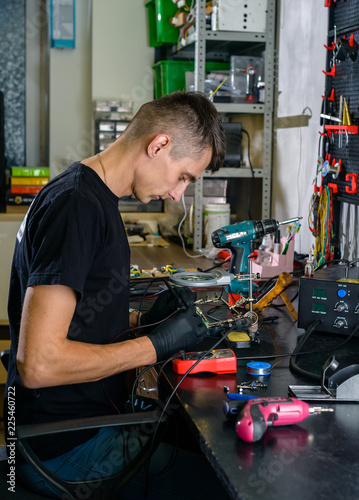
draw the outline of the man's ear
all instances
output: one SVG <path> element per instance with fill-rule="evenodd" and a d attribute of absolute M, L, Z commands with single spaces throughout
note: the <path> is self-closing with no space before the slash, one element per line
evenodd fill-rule
<path fill-rule="evenodd" d="M 149 157 L 153 158 L 155 157 L 164 150 L 168 148 L 171 142 L 171 139 L 169 135 L 165 134 L 159 134 L 151 141 L 147 148 L 147 153 Z"/>

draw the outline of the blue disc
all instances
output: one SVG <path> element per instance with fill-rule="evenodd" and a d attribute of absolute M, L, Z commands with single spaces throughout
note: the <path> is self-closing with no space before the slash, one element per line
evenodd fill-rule
<path fill-rule="evenodd" d="M 269 363 L 263 362 L 250 362 L 246 364 L 247 368 L 247 373 L 251 375 L 263 376 L 264 375 L 270 375 L 271 371 L 271 366 Z"/>

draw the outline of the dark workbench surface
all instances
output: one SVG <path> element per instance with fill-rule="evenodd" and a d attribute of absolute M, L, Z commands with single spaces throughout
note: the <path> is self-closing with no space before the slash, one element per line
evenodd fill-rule
<path fill-rule="evenodd" d="M 188 376 L 182 383 L 177 393 L 185 418 L 199 440 L 201 447 L 232 498 L 245 500 L 258 498 L 262 495 L 266 500 L 291 499 L 315 500 L 332 498 L 345 499 L 359 498 L 359 462 L 357 456 L 359 445 L 359 405 L 355 403 L 340 403 L 322 404 L 334 408 L 334 412 L 314 414 L 299 424 L 290 426 L 269 428 L 262 439 L 255 443 L 246 443 L 237 438 L 234 428 L 234 421 L 228 421 L 222 412 L 223 402 L 227 399 L 222 387 L 227 386 L 235 393 L 237 383 L 247 380 L 245 366 L 248 361 L 238 361 L 238 375 L 218 375 L 211 377 Z M 236 350 L 236 356 L 252 356 L 254 361 L 259 354 L 271 352 L 271 344 L 277 353 L 291 353 L 297 342 L 298 332 L 288 312 L 266 309 L 263 315 L 275 314 L 280 316 L 275 325 L 260 334 L 263 340 L 256 348 Z M 316 383 L 290 372 L 288 358 L 267 359 L 273 366 L 267 389 L 251 393 L 260 396 L 288 396 L 288 384 L 316 385 Z M 336 351 L 298 358 L 298 364 L 319 374 L 326 359 Z M 355 354 L 359 349 L 359 339 L 354 338 L 342 354 L 343 366 L 355 362 Z M 323 336 L 314 339 L 322 349 L 343 339 Z M 165 371 L 170 385 L 175 386 L 181 378 L 169 369 Z M 348 353 L 353 358 L 345 364 Z M 321 404 L 317 402 L 309 404 L 316 406 Z M 269 337 L 273 339 L 272 345 Z"/>
<path fill-rule="evenodd" d="M 188 376 L 177 390 L 177 397 L 182 415 L 229 494 L 231 498 L 246 500 L 262 498 L 269 500 L 316 500 L 332 498 L 345 500 L 359 498 L 359 461 L 356 453 L 359 448 L 359 403 L 320 403 L 335 409 L 330 413 L 313 414 L 297 425 L 269 428 L 262 439 L 254 444 L 240 441 L 235 432 L 234 421 L 227 420 L 223 413 L 223 402 L 227 399 L 223 389 L 225 385 L 234 393 L 238 383 L 249 379 L 245 367 L 248 360 L 238 360 L 238 375 Z M 298 330 L 287 309 L 270 307 L 262 313 L 262 317 L 276 315 L 279 319 L 272 325 L 260 325 L 260 345 L 234 351 L 237 357 L 246 356 L 253 360 L 262 355 L 291 353 L 304 331 Z M 321 334 L 313 334 L 304 348 L 312 353 L 298 358 L 298 365 L 317 374 L 321 374 L 321 368 L 327 359 L 334 354 L 342 367 L 358 362 L 359 338 L 353 338 L 344 348 L 331 350 L 318 354 L 312 354 L 313 350 L 330 348 L 342 342 L 343 337 Z M 252 393 L 258 396 L 288 396 L 288 385 L 315 385 L 319 384 L 290 371 L 288 357 L 272 359 L 267 359 L 273 366 L 268 388 Z M 173 389 L 181 378 L 173 372 L 170 365 L 165 370 L 166 381 Z M 178 266 L 188 267 L 188 260 L 184 257 L 182 262 L 177 262 L 173 252 L 168 252 L 169 261 Z M 210 267 L 212 262 L 193 258 L 193 266 Z M 196 350 L 208 349 L 216 339 L 208 338 Z M 160 260 L 167 249 L 152 249 Z M 293 294 L 290 289 L 287 294 L 292 298 Z M 152 258 L 146 249 L 146 257 Z M 310 405 L 318 406 L 318 401 Z"/>

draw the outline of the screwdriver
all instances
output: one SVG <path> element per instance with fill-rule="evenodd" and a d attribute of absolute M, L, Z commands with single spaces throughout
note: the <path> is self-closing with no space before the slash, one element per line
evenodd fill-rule
<path fill-rule="evenodd" d="M 277 426 L 294 424 L 302 421 L 312 413 L 329 412 L 335 411 L 331 408 L 323 407 L 311 407 L 305 402 L 295 398 L 270 397 L 249 400 L 239 411 L 236 426 L 236 432 L 239 438 L 248 442 L 255 442 L 261 439 L 265 432 L 268 426 Z"/>

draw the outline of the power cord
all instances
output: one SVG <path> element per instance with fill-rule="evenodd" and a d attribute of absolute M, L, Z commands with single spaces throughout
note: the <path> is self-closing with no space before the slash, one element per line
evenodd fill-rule
<path fill-rule="evenodd" d="M 359 258 L 355 259 L 347 263 L 345 270 L 345 278 L 348 278 L 349 272 L 350 267 L 359 262 Z"/>
<path fill-rule="evenodd" d="M 250 192 L 248 199 L 247 206 L 248 215 L 250 220 L 254 220 L 252 219 L 251 210 L 251 203 L 252 197 L 254 190 L 254 184 L 255 176 L 253 167 L 251 162 L 250 149 L 250 136 L 248 132 L 244 129 L 242 127 L 242 132 L 247 135 L 248 143 L 248 150 L 247 148 L 248 154 L 248 160 L 252 175 L 251 189 Z"/>
<path fill-rule="evenodd" d="M 183 193 L 181 199 L 184 210 L 184 214 L 178 226 L 178 234 L 180 238 L 182 245 L 183 250 L 187 257 L 188 256 L 190 258 L 196 258 L 203 257 L 203 255 L 202 254 L 196 255 L 191 255 L 186 251 L 185 244 L 183 237 L 181 233 L 181 228 L 187 216 L 187 210 L 184 198 L 184 194 Z"/>
<path fill-rule="evenodd" d="M 309 378 L 315 381 L 321 381 L 322 379 L 321 375 L 314 373 L 310 372 L 299 367 L 296 363 L 296 357 L 301 354 L 300 350 L 308 339 L 310 335 L 314 332 L 316 327 L 320 324 L 320 320 L 317 320 L 311 324 L 305 332 L 299 343 L 297 345 L 294 351 L 290 360 L 290 368 L 295 372 L 302 376 Z M 349 342 L 359 329 L 359 323 L 353 330 L 349 336 L 342 342 L 332 347 L 325 349 L 324 353 L 325 352 L 340 348 Z M 322 350 L 312 351 L 310 352 L 312 353 L 324 352 Z"/>
<path fill-rule="evenodd" d="M 152 440 L 149 453 L 149 457 L 146 463 L 145 470 L 145 474 L 144 487 L 143 491 L 144 497 L 147 496 L 148 486 L 149 470 L 150 458 L 153 453 L 152 449 L 153 449 L 160 424 L 168 408 L 170 402 L 176 393 L 179 387 L 183 381 L 187 376 L 199 362 L 203 360 L 207 355 L 221 343 L 230 332 L 232 330 L 228 330 L 219 340 L 198 359 L 187 371 L 181 378 L 169 396 L 160 416 L 157 423 L 155 430 L 151 439 Z"/>

